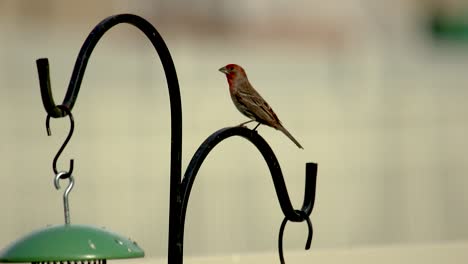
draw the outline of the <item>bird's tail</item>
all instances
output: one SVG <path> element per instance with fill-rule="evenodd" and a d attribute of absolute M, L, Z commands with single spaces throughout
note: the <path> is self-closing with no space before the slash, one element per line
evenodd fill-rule
<path fill-rule="evenodd" d="M 277 129 L 281 131 L 290 139 L 301 149 L 303 149 L 303 148 L 300 144 L 282 125 L 278 126 Z"/>

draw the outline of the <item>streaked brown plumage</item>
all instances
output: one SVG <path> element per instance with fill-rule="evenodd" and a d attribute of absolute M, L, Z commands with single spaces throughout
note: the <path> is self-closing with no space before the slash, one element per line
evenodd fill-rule
<path fill-rule="evenodd" d="M 241 113 L 252 119 L 239 125 L 243 125 L 255 121 L 259 123 L 258 125 L 263 124 L 274 128 L 281 131 L 296 144 L 299 148 L 303 149 L 299 142 L 286 130 L 272 109 L 262 97 L 253 87 L 250 83 L 244 70 L 241 66 L 234 64 L 229 64 L 219 69 L 219 70 L 226 75 L 229 86 L 230 94 L 234 104 Z"/>

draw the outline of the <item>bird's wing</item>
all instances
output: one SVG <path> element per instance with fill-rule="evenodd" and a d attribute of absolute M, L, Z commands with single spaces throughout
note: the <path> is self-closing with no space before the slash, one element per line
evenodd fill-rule
<path fill-rule="evenodd" d="M 281 124 L 277 116 L 269 105 L 261 96 L 257 91 L 252 88 L 248 90 L 238 90 L 238 98 L 240 98 L 240 103 L 245 105 L 249 112 L 250 112 L 254 115 L 256 120 L 262 123 L 272 126 L 276 128 L 276 124 Z"/>

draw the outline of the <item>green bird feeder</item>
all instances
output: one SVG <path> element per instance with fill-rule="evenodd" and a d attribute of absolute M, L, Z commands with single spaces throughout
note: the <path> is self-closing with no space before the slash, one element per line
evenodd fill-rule
<path fill-rule="evenodd" d="M 79 225 L 71 225 L 70 220 L 68 202 L 68 195 L 74 184 L 73 176 L 69 175 L 68 178 L 70 182 L 63 196 L 65 216 L 65 225 L 50 226 L 40 230 L 35 231 L 16 241 L 0 252 L 0 262 L 15 263 L 21 262 L 42 263 L 94 263 L 99 264 L 106 263 L 107 259 L 139 258 L 144 256 L 144 252 L 134 241 L 122 236 L 104 229 L 91 226 Z M 67 172 L 59 172 L 55 178 L 55 186 L 58 190 L 60 187 L 58 182 L 61 177 L 67 174 Z"/>

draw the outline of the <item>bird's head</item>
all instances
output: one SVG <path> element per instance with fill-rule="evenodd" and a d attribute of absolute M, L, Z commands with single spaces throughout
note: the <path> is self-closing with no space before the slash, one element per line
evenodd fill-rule
<path fill-rule="evenodd" d="M 219 71 L 225 74 L 228 79 L 234 79 L 238 77 L 246 77 L 246 74 L 243 68 L 240 66 L 236 64 L 229 64 L 219 69 Z"/>

